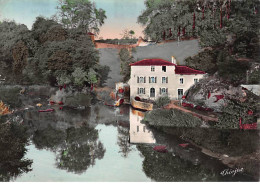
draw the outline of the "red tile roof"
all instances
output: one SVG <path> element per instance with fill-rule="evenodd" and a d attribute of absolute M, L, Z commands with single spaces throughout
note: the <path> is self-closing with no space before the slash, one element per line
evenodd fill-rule
<path fill-rule="evenodd" d="M 161 59 L 145 59 L 131 64 L 129 65 L 131 66 L 174 66 L 176 65 L 168 61 Z"/>
<path fill-rule="evenodd" d="M 86 33 L 89 35 L 96 35 L 90 32 Z"/>
<path fill-rule="evenodd" d="M 192 74 L 205 74 L 205 72 L 193 69 L 186 66 L 179 66 L 168 61 L 161 59 L 146 59 L 130 64 L 130 66 L 175 66 L 175 74 L 191 75 Z"/>
<path fill-rule="evenodd" d="M 175 74 L 182 74 L 186 75 L 197 74 L 205 74 L 205 72 L 193 69 L 186 66 L 176 66 L 175 70 Z"/>

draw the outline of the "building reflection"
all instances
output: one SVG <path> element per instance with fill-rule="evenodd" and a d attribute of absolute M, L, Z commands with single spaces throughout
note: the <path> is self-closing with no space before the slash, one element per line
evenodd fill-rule
<path fill-rule="evenodd" d="M 131 108 L 130 109 L 130 114 L 129 112 L 130 122 L 130 143 L 156 143 L 156 141 L 153 135 L 153 134 L 147 126 L 141 122 L 144 117 L 144 112 Z"/>

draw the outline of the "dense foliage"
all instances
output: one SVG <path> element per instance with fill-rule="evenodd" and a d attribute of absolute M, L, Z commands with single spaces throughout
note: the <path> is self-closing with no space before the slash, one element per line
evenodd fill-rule
<path fill-rule="evenodd" d="M 229 100 L 228 104 L 224 107 L 222 111 L 222 115 L 219 118 L 219 122 L 214 126 L 217 128 L 232 129 L 236 128 L 237 130 L 239 127 L 239 121 L 241 118 L 242 122 L 241 124 L 249 124 L 256 123 L 257 121 L 257 113 L 257 109 L 258 105 L 256 104 L 260 101 L 259 97 L 250 92 L 247 92 L 247 98 L 245 101 L 241 101 L 235 100 L 233 99 Z M 252 115 L 250 115 L 249 111 L 252 111 Z"/>
<path fill-rule="evenodd" d="M 167 109 L 155 109 L 145 114 L 145 116 L 144 120 L 149 122 L 149 125 L 161 127 L 194 127 L 199 126 L 202 124 L 202 120 L 201 120 L 198 118 L 191 115 L 192 114 L 185 113 L 179 110 L 175 109 L 165 110 Z"/>
<path fill-rule="evenodd" d="M 162 96 L 157 99 L 156 100 L 154 103 L 156 107 L 160 108 L 170 103 L 170 98 L 167 96 Z"/>
<path fill-rule="evenodd" d="M 223 0 L 216 0 L 210 1 L 202 0 L 198 1 L 190 0 L 186 1 L 170 0 L 145 0 L 146 9 L 138 18 L 138 22 L 146 27 L 144 31 L 145 36 L 157 41 L 172 39 L 179 37 L 185 38 L 190 37 L 198 37 L 202 47 L 209 47 L 196 56 L 187 58 L 186 61 L 189 66 L 206 72 L 212 74 L 218 71 L 220 77 L 232 82 L 241 83 L 243 76 L 245 77 L 246 71 L 250 68 L 252 63 L 259 62 L 259 29 L 258 25 L 260 18 L 258 11 L 260 3 L 256 0 L 239 1 Z M 250 58 L 250 62 L 246 60 L 242 62 L 238 59 Z M 255 84 L 257 79 L 252 79 Z"/>
<path fill-rule="evenodd" d="M 217 60 L 216 62 L 217 56 L 217 52 L 215 52 L 211 50 L 205 49 L 207 50 L 205 50 L 201 52 L 197 55 L 192 57 L 189 57 L 185 59 L 186 64 L 192 68 L 197 69 L 204 71 L 209 74 L 214 74 L 217 70 L 217 65 L 216 67 Z"/>
<path fill-rule="evenodd" d="M 121 62 L 121 69 L 120 73 L 123 77 L 123 82 L 127 82 L 130 78 L 131 72 L 131 68 L 130 64 L 135 62 L 131 52 L 132 52 L 125 48 L 121 49 L 119 53 L 119 57 Z"/>
<path fill-rule="evenodd" d="M 59 2 L 58 11 L 59 9 L 58 15 L 58 19 L 62 25 L 63 25 L 67 28 L 80 28 L 85 30 L 83 31 L 97 33 L 99 32 L 100 25 L 101 27 L 104 23 L 105 18 L 106 19 L 105 11 L 102 9 L 97 9 L 94 2 L 92 2 L 88 0 L 60 0 Z"/>
<path fill-rule="evenodd" d="M 86 84 L 97 84 L 104 83 L 108 74 L 103 71 L 109 71 L 107 66 L 103 66 L 99 65 L 99 52 L 95 49 L 91 40 L 84 30 L 79 28 L 75 29 L 65 29 L 59 24 L 54 21 L 38 17 L 33 25 L 32 30 L 28 30 L 25 25 L 18 25 L 13 22 L 3 22 L 0 26 L 0 47 L 0 71 L 7 84 L 49 84 L 56 85 L 71 84 L 80 87 L 84 86 Z"/>
<path fill-rule="evenodd" d="M 199 36 L 201 40 L 201 44 L 204 46 L 211 46 L 222 45 L 226 41 L 226 37 L 230 35 L 235 34 L 238 40 L 245 36 L 245 32 L 249 32 L 257 33 L 258 29 L 259 15 L 257 11 L 259 7 L 259 1 L 255 0 L 242 1 L 218 0 L 209 1 L 203 0 L 198 1 L 192 0 L 185 1 L 171 0 L 146 0 L 145 3 L 146 8 L 138 18 L 138 22 L 145 27 L 144 33 L 153 40 L 171 39 L 180 36 L 188 37 L 195 36 Z"/>

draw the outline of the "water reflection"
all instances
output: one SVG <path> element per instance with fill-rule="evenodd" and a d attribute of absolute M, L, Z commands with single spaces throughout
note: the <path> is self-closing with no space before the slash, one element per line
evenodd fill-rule
<path fill-rule="evenodd" d="M 5 123 L 1 118 L 1 115 L 0 117 L 0 171 L 0 181 L 9 181 L 13 180 L 24 173 L 31 171 L 31 168 L 32 160 L 31 160 L 24 158 L 26 152 L 26 148 L 25 147 L 28 143 L 28 138 L 29 138 L 25 131 L 26 131 L 26 128 L 14 122 Z"/>
<path fill-rule="evenodd" d="M 56 164 L 59 169 L 64 169 L 69 172 L 73 172 L 79 174 L 84 172 L 91 166 L 95 165 L 95 159 L 101 159 L 104 157 L 105 151 L 103 144 L 98 140 L 98 132 L 95 128 L 91 128 L 87 125 L 79 128 L 70 128 L 66 130 L 66 138 L 62 147 L 58 149 L 58 153 L 56 156 Z"/>
<path fill-rule="evenodd" d="M 130 120 L 130 143 L 138 144 L 137 148 L 141 153 L 144 158 L 143 165 L 143 170 L 148 177 L 155 181 L 187 181 L 191 182 L 196 181 L 255 181 L 252 177 L 242 173 L 236 174 L 235 178 L 230 175 L 228 176 L 223 176 L 220 174 L 224 169 L 231 169 L 223 164 L 218 160 L 210 157 L 202 153 L 200 149 L 190 144 L 184 148 L 178 145 L 186 142 L 185 141 L 176 136 L 151 128 L 141 122 L 144 117 L 144 112 L 130 108 L 129 118 Z M 168 153 L 160 153 L 153 150 L 154 144 L 159 145 L 164 145 L 168 148 Z M 178 128 L 173 128 L 174 130 Z"/>
<path fill-rule="evenodd" d="M 131 110 L 129 114 L 130 120 L 130 143 L 156 143 L 156 141 L 151 131 L 145 124 L 141 123 L 141 121 L 144 117 L 144 112 L 131 108 Z"/>
<path fill-rule="evenodd" d="M 66 110 L 57 110 L 53 113 L 40 113 L 33 111 L 28 112 L 24 114 L 25 122 L 30 126 L 32 135 L 32 140 L 36 147 L 36 148 L 41 149 L 49 150 L 55 153 L 56 157 L 56 161 L 55 163 L 57 168 L 78 174 L 81 174 L 87 170 L 91 166 L 95 165 L 95 160 L 103 158 L 106 150 L 103 145 L 99 140 L 98 131 L 95 126 L 88 123 L 91 113 L 90 109 L 84 110 Z"/>
<path fill-rule="evenodd" d="M 190 146 L 183 148 L 178 145 L 184 141 L 177 137 L 149 128 L 140 121 L 145 117 L 142 111 L 135 110 L 128 106 L 123 106 L 119 108 L 114 108 L 97 104 L 86 110 L 61 110 L 57 109 L 52 113 L 38 113 L 37 110 L 29 110 L 20 114 L 24 119 L 24 124 L 29 127 L 28 133 L 30 134 L 32 143 L 28 149 L 32 149 L 29 157 L 34 160 L 34 170 L 28 175 L 24 173 L 18 180 L 33 181 L 41 180 L 64 181 L 176 181 L 239 181 L 252 180 L 252 178 L 241 175 L 222 177 L 219 173 L 227 167 L 219 161 L 206 156 L 194 147 Z M 2 181 L 7 181 L 12 180 L 23 173 L 30 170 L 31 161 L 22 159 L 25 153 L 25 146 L 28 141 L 29 135 L 22 139 L 25 135 L 23 130 L 0 128 L 0 151 L 0 177 Z M 169 153 L 159 153 L 153 150 L 155 144 L 167 146 Z M 7 146 L 11 149 L 6 150 L 6 143 L 1 141 L 7 141 L 11 143 Z M 21 146 L 18 151 L 17 146 Z M 7 164 L 6 161 L 12 161 Z M 9 155 L 13 152 L 13 156 Z"/>

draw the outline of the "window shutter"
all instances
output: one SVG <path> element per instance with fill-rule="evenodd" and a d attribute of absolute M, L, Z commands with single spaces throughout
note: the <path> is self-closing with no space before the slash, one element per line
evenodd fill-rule
<path fill-rule="evenodd" d="M 144 95 L 145 93 L 145 87 L 144 89 Z"/>
<path fill-rule="evenodd" d="M 168 77 L 166 77 L 166 83 L 168 83 Z"/>
<path fill-rule="evenodd" d="M 160 96 L 162 92 L 162 91 L 161 87 L 160 90 Z"/>
<path fill-rule="evenodd" d="M 166 88 L 166 94 L 168 94 L 168 88 Z"/>
<path fill-rule="evenodd" d="M 151 83 L 151 77 L 149 77 L 149 83 Z"/>
<path fill-rule="evenodd" d="M 157 77 L 155 77 L 155 83 L 157 83 Z"/>
<path fill-rule="evenodd" d="M 139 83 L 139 77 L 137 75 L 137 83 Z"/>
<path fill-rule="evenodd" d="M 137 94 L 139 94 L 139 88 L 137 88 Z"/>
<path fill-rule="evenodd" d="M 144 83 L 146 83 L 146 77 L 144 77 Z"/>

